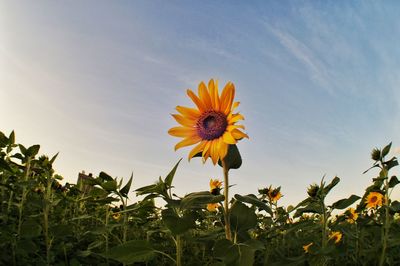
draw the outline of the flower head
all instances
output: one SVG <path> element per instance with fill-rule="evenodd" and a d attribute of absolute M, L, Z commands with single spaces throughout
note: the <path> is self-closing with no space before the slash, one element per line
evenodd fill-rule
<path fill-rule="evenodd" d="M 333 231 L 329 236 L 329 240 L 335 241 L 334 242 L 335 244 L 339 243 L 342 237 L 342 233 L 338 231 Z"/>
<path fill-rule="evenodd" d="M 112 218 L 117 221 L 119 221 L 121 217 L 121 213 L 119 212 L 114 213 L 112 214 Z"/>
<path fill-rule="evenodd" d="M 168 132 L 170 135 L 184 139 L 175 145 L 175 150 L 187 146 L 197 144 L 191 151 L 188 156 L 189 160 L 199 153 L 203 158 L 204 163 L 210 156 L 214 165 L 221 160 L 227 155 L 229 144 L 236 144 L 238 140 L 248 136 L 239 129 L 244 129 L 244 125 L 236 125 L 236 122 L 245 118 L 239 113 L 233 113 L 234 109 L 239 105 L 239 102 L 233 102 L 235 94 L 235 88 L 233 83 L 227 82 L 220 96 L 218 90 L 218 83 L 212 79 L 208 82 L 208 88 L 202 81 L 198 87 L 198 96 L 191 90 L 187 90 L 187 94 L 195 104 L 197 108 L 190 108 L 177 105 L 176 110 L 181 114 L 174 114 L 172 115 L 181 126 L 171 128 Z"/>
<path fill-rule="evenodd" d="M 304 252 L 307 253 L 308 253 L 310 248 L 313 244 L 313 242 L 310 243 L 306 245 L 303 245 Z"/>
<path fill-rule="evenodd" d="M 211 212 L 213 212 L 217 211 L 219 203 L 210 203 L 208 204 L 207 205 L 207 210 Z"/>
<path fill-rule="evenodd" d="M 220 195 L 221 185 L 222 187 L 222 182 L 216 179 L 215 180 L 211 179 L 210 180 L 210 190 L 211 194 L 216 195 Z"/>
<path fill-rule="evenodd" d="M 280 191 L 280 186 L 279 188 L 271 189 L 269 189 L 268 194 L 268 196 L 271 202 L 277 202 L 282 196 L 282 195 Z"/>
<path fill-rule="evenodd" d="M 315 198 L 316 197 L 318 193 L 320 188 L 319 187 L 317 184 L 313 184 L 312 186 L 311 184 L 307 191 L 308 195 L 312 198 Z"/>
<path fill-rule="evenodd" d="M 377 192 L 370 192 L 365 200 L 366 206 L 368 208 L 375 208 L 378 206 L 382 206 L 383 202 L 383 196 L 381 193 Z"/>
<path fill-rule="evenodd" d="M 354 223 L 358 218 L 358 214 L 354 208 L 349 208 L 347 211 L 347 218 L 348 216 L 347 221 L 350 223 Z"/>

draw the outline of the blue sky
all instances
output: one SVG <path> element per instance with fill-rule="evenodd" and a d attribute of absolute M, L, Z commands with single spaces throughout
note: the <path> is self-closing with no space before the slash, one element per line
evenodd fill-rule
<path fill-rule="evenodd" d="M 7 133 L 14 129 L 19 142 L 28 145 L 40 143 L 43 152 L 50 155 L 61 152 L 54 168 L 70 182 L 75 182 L 78 172 L 82 170 L 96 174 L 103 170 L 114 176 L 129 177 L 133 170 L 135 188 L 154 182 L 160 175 L 164 176 L 180 158 L 184 157 L 175 179 L 176 192 L 181 195 L 194 191 L 207 190 L 209 178 L 223 178 L 221 169 L 195 159 L 188 163 L 186 159 L 189 148 L 174 152 L 173 147 L 178 140 L 168 135 L 167 130 L 176 124 L 170 115 L 176 105 L 193 106 L 185 93 L 187 88 L 197 89 L 198 82 L 216 78 L 221 86 L 231 80 L 236 86 L 236 100 L 242 102 L 239 110 L 245 117 L 246 132 L 251 137 L 238 143 L 244 160 L 242 168 L 231 172 L 232 193 L 257 193 L 257 188 L 268 186 L 282 186 L 283 204 L 295 204 L 306 196 L 306 187 L 326 174 L 327 180 L 337 175 L 342 179 L 329 200 L 362 193 L 375 173 L 361 174 L 372 162 L 369 158 L 370 150 L 393 141 L 394 155 L 398 155 L 400 143 L 400 89 L 400 37 L 400 4 L 395 1 L 147 1 L 88 1 L 80 2 L 50 1 L 34 2 L 4 1 L 0 3 L 0 130 Z"/>

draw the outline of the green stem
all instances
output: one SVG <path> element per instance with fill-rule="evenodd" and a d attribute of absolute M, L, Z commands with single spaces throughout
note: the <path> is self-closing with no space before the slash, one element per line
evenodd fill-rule
<path fill-rule="evenodd" d="M 389 195 L 388 197 L 389 184 L 387 178 L 385 180 L 385 192 L 384 201 L 383 205 L 385 209 L 385 216 L 384 223 L 382 229 L 382 250 L 379 263 L 380 266 L 384 265 L 385 260 L 386 256 L 387 242 L 389 230 Z"/>
<path fill-rule="evenodd" d="M 176 245 L 176 264 L 177 266 L 181 266 L 182 264 L 181 260 L 182 256 L 182 240 L 180 235 L 178 235 L 177 234 L 175 243 Z"/>
<path fill-rule="evenodd" d="M 327 236 L 326 231 L 327 217 L 326 208 L 324 202 L 324 200 L 321 200 L 321 206 L 323 211 L 322 232 L 322 247 L 325 248 L 327 244 Z"/>
<path fill-rule="evenodd" d="M 22 194 L 20 203 L 19 208 L 19 217 L 18 222 L 17 233 L 18 239 L 20 238 L 20 234 L 21 230 L 22 222 L 23 209 L 27 193 L 26 184 L 24 184 Z M 24 179 L 24 182 L 27 182 L 29 177 L 31 164 L 31 160 L 32 159 L 28 158 L 26 163 Z"/>
<path fill-rule="evenodd" d="M 225 160 L 222 160 L 222 164 L 224 177 L 224 198 L 225 196 L 224 203 L 224 211 L 225 229 L 226 239 L 228 240 L 232 240 L 231 233 L 230 225 L 229 208 L 229 169 L 227 168 Z"/>

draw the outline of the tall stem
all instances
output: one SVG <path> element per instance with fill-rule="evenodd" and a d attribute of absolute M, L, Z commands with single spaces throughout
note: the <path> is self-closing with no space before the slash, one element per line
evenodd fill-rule
<path fill-rule="evenodd" d="M 182 236 L 178 235 L 176 237 L 176 264 L 177 266 L 181 266 L 182 264 L 181 260 L 182 256 L 182 242 L 181 237 Z"/>
<path fill-rule="evenodd" d="M 224 215 L 225 227 L 226 239 L 230 240 L 232 239 L 231 234 L 230 226 L 229 207 L 229 169 L 228 169 L 224 160 L 222 160 L 222 164 L 224 177 L 224 198 L 225 196 L 224 203 L 224 211 L 225 209 Z"/>
<path fill-rule="evenodd" d="M 383 205 L 385 209 L 385 214 L 384 223 L 382 229 L 382 250 L 379 263 L 380 266 L 384 265 L 384 263 L 386 255 L 387 243 L 389 228 L 389 197 L 388 193 L 389 187 L 389 183 L 387 179 L 385 179 L 385 192 L 384 201 Z"/>

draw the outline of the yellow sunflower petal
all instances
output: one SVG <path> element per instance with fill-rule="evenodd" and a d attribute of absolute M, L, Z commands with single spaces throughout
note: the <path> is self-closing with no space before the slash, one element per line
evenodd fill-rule
<path fill-rule="evenodd" d="M 236 109 L 240 104 L 240 102 L 234 102 L 232 108 L 232 110 Z"/>
<path fill-rule="evenodd" d="M 203 150 L 206 144 L 206 141 L 200 141 L 202 142 L 198 144 L 198 145 L 193 148 L 189 154 L 188 158 L 189 160 L 195 156 L 197 154 Z"/>
<path fill-rule="evenodd" d="M 231 131 L 232 136 L 236 139 L 249 138 L 247 134 L 244 133 L 237 129 L 235 129 Z"/>
<path fill-rule="evenodd" d="M 233 129 L 242 128 L 240 129 L 244 129 L 246 128 L 242 125 L 228 125 L 226 130 L 228 131 L 232 131 Z"/>
<path fill-rule="evenodd" d="M 215 139 L 213 139 L 211 144 L 210 149 L 211 150 L 210 155 L 212 159 L 214 166 L 218 161 L 218 150 L 217 141 L 219 140 Z"/>
<path fill-rule="evenodd" d="M 215 110 L 219 110 L 219 105 L 220 99 L 219 101 L 218 85 L 218 81 L 213 82 L 215 81 L 212 78 L 209 82 L 208 86 L 210 93 L 211 100 L 212 102 L 212 106 L 214 109 Z"/>
<path fill-rule="evenodd" d="M 201 115 L 200 114 L 199 110 L 192 108 L 190 108 L 182 106 L 178 106 L 177 105 L 176 110 L 180 113 L 185 117 L 192 119 L 199 119 L 197 118 Z"/>
<path fill-rule="evenodd" d="M 192 127 L 196 124 L 196 120 L 191 119 L 178 114 L 172 114 L 172 115 L 176 121 L 180 124 L 184 126 L 191 127 Z"/>
<path fill-rule="evenodd" d="M 225 158 L 227 154 L 228 150 L 228 144 L 224 143 L 222 138 L 219 138 L 220 145 L 219 146 L 219 157 L 221 160 Z"/>
<path fill-rule="evenodd" d="M 240 120 L 244 120 L 244 116 L 240 114 L 233 114 L 231 118 L 229 120 L 229 124 L 231 124 L 235 123 Z"/>
<path fill-rule="evenodd" d="M 168 133 L 173 136 L 178 137 L 186 137 L 193 136 L 197 135 L 197 132 L 195 128 L 185 127 L 172 127 L 174 128 L 169 129 Z"/>
<path fill-rule="evenodd" d="M 237 142 L 233 135 L 232 136 L 231 132 L 227 131 L 225 131 L 223 135 L 223 141 L 228 144 L 236 144 Z"/>
<path fill-rule="evenodd" d="M 199 97 L 201 101 L 202 101 L 206 110 L 210 110 L 214 107 L 213 106 L 210 95 L 206 86 L 202 81 L 199 85 L 198 90 Z"/>
<path fill-rule="evenodd" d="M 235 92 L 235 88 L 233 84 L 234 83 L 228 82 L 225 87 L 221 95 L 220 102 L 221 100 L 220 111 L 222 112 L 227 115 L 228 115 L 231 110 L 232 104 L 234 98 Z"/>
<path fill-rule="evenodd" d="M 199 137 L 188 137 L 179 142 L 175 145 L 175 150 L 176 150 L 183 147 L 192 145 L 197 143 L 201 141 L 201 138 Z"/>
<path fill-rule="evenodd" d="M 195 94 L 194 92 L 188 89 L 187 92 L 187 94 L 192 100 L 196 105 L 200 111 L 201 112 L 207 111 L 206 110 L 206 108 L 204 104 L 200 98 L 196 95 Z"/>

